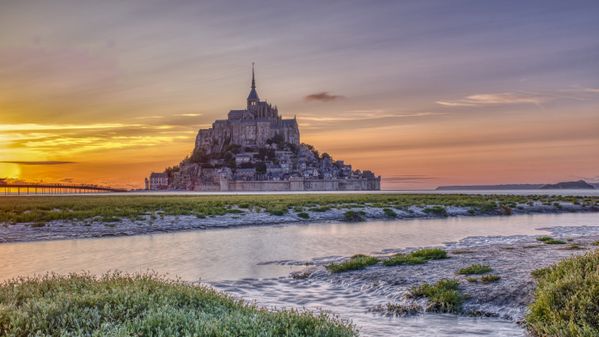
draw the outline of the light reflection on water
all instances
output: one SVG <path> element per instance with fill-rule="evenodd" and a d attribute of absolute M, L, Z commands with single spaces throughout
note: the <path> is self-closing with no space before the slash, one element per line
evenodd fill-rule
<path fill-rule="evenodd" d="M 249 278 L 266 278 L 284 276 L 297 267 L 277 264 L 259 265 L 265 262 L 283 260 L 309 260 L 316 257 L 339 256 L 376 252 L 388 248 L 436 245 L 470 236 L 532 234 L 541 234 L 534 228 L 557 226 L 599 225 L 599 215 L 591 213 L 575 213 L 571 214 L 544 214 L 503 217 L 455 217 L 444 219 L 429 219 L 386 221 L 375 221 L 360 223 L 323 223 L 202 230 L 123 237 L 0 244 L 0 280 L 18 276 L 51 271 L 60 273 L 86 271 L 98 273 L 116 269 L 129 272 L 152 270 L 177 276 L 190 281 L 202 280 L 213 281 Z"/>
<path fill-rule="evenodd" d="M 321 223 L 205 230 L 111 238 L 0 244 L 0 279 L 4 280 L 18 276 L 49 272 L 63 273 L 85 271 L 100 273 L 110 270 L 133 272 L 152 270 L 191 281 L 204 280 L 209 281 L 240 280 L 246 278 L 270 278 L 284 276 L 297 267 L 278 264 L 259 264 L 265 262 L 281 260 L 308 260 L 318 257 L 376 252 L 388 248 L 436 245 L 470 236 L 540 234 L 536 227 L 599 225 L 599 216 L 595 213 L 545 214 L 504 217 L 455 217 L 444 219 L 429 219 L 367 222 L 361 223 Z M 471 336 L 478 335 L 500 337 L 521 336 L 523 331 L 515 325 L 504 321 L 437 315 L 425 315 L 413 318 L 390 319 L 365 312 L 366 299 L 356 296 L 345 296 L 342 288 L 336 293 L 329 292 L 326 288 L 297 290 L 284 282 L 274 281 L 273 286 L 256 287 L 259 282 L 249 280 L 237 283 L 227 290 L 266 305 L 320 307 L 340 313 L 343 317 L 352 319 L 367 335 L 390 336 Z M 309 292 L 313 296 L 312 300 L 302 297 Z M 222 289 L 228 288 L 226 283 L 220 283 Z"/>

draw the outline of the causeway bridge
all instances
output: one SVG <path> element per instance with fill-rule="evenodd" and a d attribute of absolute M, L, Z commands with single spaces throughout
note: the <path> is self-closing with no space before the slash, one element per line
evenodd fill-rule
<path fill-rule="evenodd" d="M 52 183 L 38 183 L 16 182 L 8 182 L 0 180 L 0 195 L 35 195 L 42 194 L 46 195 L 51 194 L 69 194 L 88 193 L 117 192 L 127 192 L 126 189 L 117 188 L 88 184 L 74 184 Z"/>

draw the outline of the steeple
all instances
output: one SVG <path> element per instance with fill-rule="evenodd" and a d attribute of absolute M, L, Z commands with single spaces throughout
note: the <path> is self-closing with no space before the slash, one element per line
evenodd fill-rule
<path fill-rule="evenodd" d="M 254 65 L 254 62 L 252 62 L 252 83 L 251 88 L 254 89 L 256 88 L 255 83 Z"/>
<path fill-rule="evenodd" d="M 247 100 L 247 102 L 248 110 L 250 106 L 255 105 L 259 102 L 259 98 L 256 90 L 255 79 L 254 68 L 254 64 L 252 61 L 252 77 L 251 90 L 249 94 Z"/>

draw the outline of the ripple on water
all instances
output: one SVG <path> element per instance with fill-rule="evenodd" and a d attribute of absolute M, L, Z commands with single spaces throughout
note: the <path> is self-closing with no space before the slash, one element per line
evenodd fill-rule
<path fill-rule="evenodd" d="M 316 311 L 325 311 L 332 312 L 343 320 L 351 320 L 358 328 L 361 336 L 391 336 L 406 337 L 419 336 L 436 337 L 477 336 L 500 337 L 520 337 L 525 336 L 524 331 L 515 323 L 501 319 L 465 317 L 447 314 L 425 314 L 408 317 L 389 317 L 369 312 L 369 308 L 379 304 L 383 305 L 393 300 L 395 296 L 382 296 L 381 289 L 365 289 L 350 287 L 342 283 L 333 283 L 321 280 L 300 280 L 285 278 L 280 279 L 231 281 L 212 283 L 216 288 L 242 298 L 270 308 L 304 308 Z"/>

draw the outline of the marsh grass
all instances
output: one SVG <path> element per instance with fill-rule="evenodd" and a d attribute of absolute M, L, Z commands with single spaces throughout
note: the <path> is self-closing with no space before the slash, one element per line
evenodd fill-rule
<path fill-rule="evenodd" d="M 500 276 L 493 274 L 487 274 L 489 275 L 485 275 L 481 276 L 480 281 L 483 283 L 493 283 L 498 281 L 502 278 Z"/>
<path fill-rule="evenodd" d="M 529 312 L 525 319 L 526 325 L 535 336 L 586 337 L 599 336 L 599 249 L 584 255 L 568 258 L 550 267 L 537 270 L 532 273 L 537 283 L 534 299 L 529 308 Z"/>
<path fill-rule="evenodd" d="M 396 218 L 397 217 L 397 213 L 393 210 L 389 208 L 384 208 L 383 211 L 386 217 L 392 218 Z"/>
<path fill-rule="evenodd" d="M 358 211 L 350 210 L 345 212 L 343 217 L 344 221 L 349 222 L 359 222 L 364 221 L 366 220 L 365 216 L 365 212 L 361 211 Z"/>
<path fill-rule="evenodd" d="M 448 216 L 448 213 L 445 207 L 441 206 L 435 206 L 431 207 L 428 207 L 424 209 L 424 212 L 435 216 L 446 217 Z"/>
<path fill-rule="evenodd" d="M 166 196 L 148 195 L 140 196 L 123 194 L 118 196 L 99 195 L 95 196 L 59 196 L 47 197 L 43 196 L 3 197 L 0 206 L 0 223 L 29 223 L 37 221 L 74 220 L 90 219 L 96 217 L 103 218 L 134 219 L 141 215 L 177 216 L 190 215 L 205 217 L 237 213 L 242 209 L 280 213 L 296 208 L 306 209 L 313 208 L 326 209 L 326 207 L 339 209 L 360 208 L 369 205 L 376 205 L 381 208 L 407 209 L 412 206 L 438 205 L 428 211 L 445 217 L 443 210 L 448 206 L 463 207 L 481 212 L 495 212 L 498 204 L 526 204 L 533 201 L 550 203 L 557 202 L 571 202 L 584 200 L 588 203 L 599 205 L 599 197 L 529 196 L 472 195 L 406 194 L 364 194 L 246 195 Z"/>
<path fill-rule="evenodd" d="M 479 264 L 475 264 L 459 269 L 457 273 L 461 275 L 478 275 L 488 273 L 492 271 L 493 270 L 489 265 Z"/>
<path fill-rule="evenodd" d="M 302 219 L 309 219 L 310 217 L 310 215 L 308 213 L 304 212 L 300 212 L 296 214 L 298 215 L 297 216 Z"/>
<path fill-rule="evenodd" d="M 450 313 L 460 313 L 464 299 L 464 297 L 459 290 L 459 283 L 457 280 L 443 279 L 433 284 L 425 284 L 411 289 L 410 293 L 412 297 L 419 298 L 424 297 L 428 299 L 429 305 L 427 311 Z"/>
<path fill-rule="evenodd" d="M 0 336 L 220 336 L 224 337 L 245 336 L 316 336 L 342 337 L 358 336 L 353 327 L 331 316 L 295 310 L 272 311 L 238 300 L 207 287 L 191 285 L 180 281 L 173 281 L 151 274 L 130 275 L 113 273 L 97 277 L 86 274 L 73 274 L 66 276 L 49 275 L 31 278 L 20 278 L 0 284 Z"/>
<path fill-rule="evenodd" d="M 378 263 L 379 262 L 378 258 L 365 255 L 360 254 L 352 256 L 350 259 L 339 263 L 332 263 L 326 266 L 327 270 L 333 273 L 345 272 L 348 271 L 365 269 L 367 267 Z"/>
<path fill-rule="evenodd" d="M 442 249 L 438 248 L 425 248 L 416 250 L 408 254 L 401 254 L 403 253 L 396 254 L 383 261 L 384 266 L 410 265 L 414 265 L 423 264 L 430 260 L 434 260 L 443 259 L 447 258 L 447 252 Z"/>
<path fill-rule="evenodd" d="M 427 260 L 435 260 L 444 259 L 448 258 L 447 253 L 446 251 L 440 248 L 422 248 L 424 249 L 419 249 L 412 252 L 411 255 L 415 257 L 419 257 L 423 258 Z"/>
<path fill-rule="evenodd" d="M 549 236 L 543 236 L 537 238 L 537 241 L 543 242 L 545 244 L 566 244 L 566 242 L 565 241 L 556 239 Z"/>
<path fill-rule="evenodd" d="M 416 265 L 423 264 L 427 262 L 427 260 L 421 257 L 416 257 L 409 254 L 395 254 L 388 259 L 383 261 L 383 265 L 387 266 L 408 265 Z"/>

